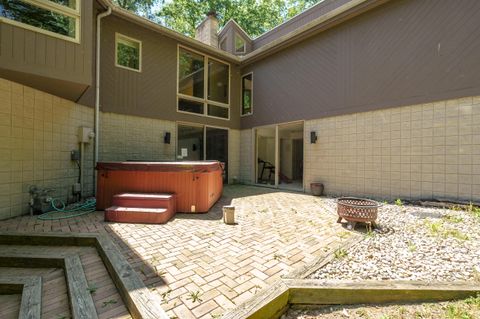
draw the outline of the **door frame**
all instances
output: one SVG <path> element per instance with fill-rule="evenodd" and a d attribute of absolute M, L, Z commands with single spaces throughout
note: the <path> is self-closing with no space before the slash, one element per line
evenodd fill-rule
<path fill-rule="evenodd" d="M 230 132 L 230 128 L 226 127 L 210 125 L 192 122 L 182 121 L 176 121 L 175 124 L 176 135 L 175 139 L 175 160 L 178 161 L 178 136 L 179 138 L 178 129 L 179 125 L 199 127 L 203 127 L 203 139 L 204 143 L 203 148 L 203 158 L 205 161 L 206 155 L 206 141 L 207 143 L 206 135 L 206 131 L 207 127 L 209 128 L 222 129 L 227 131 L 227 164 L 226 162 L 227 170 L 226 172 L 227 176 L 227 180 L 229 175 L 228 172 L 230 157 L 230 137 L 231 133 Z M 227 182 L 228 184 L 228 179 Z"/>
<path fill-rule="evenodd" d="M 252 128 L 252 142 L 254 143 L 253 154 L 254 175 L 253 184 L 259 186 L 270 188 L 282 189 L 282 187 L 279 187 L 279 169 L 278 169 L 280 162 L 280 149 L 279 126 L 291 124 L 302 124 L 303 129 L 302 133 L 303 143 L 303 157 L 302 180 L 302 187 L 301 191 L 305 193 L 305 159 L 306 149 L 305 120 L 298 120 L 296 121 L 292 121 L 273 124 L 258 126 Z M 258 183 L 258 138 L 257 129 L 261 129 L 263 128 L 274 128 L 275 130 L 275 172 L 275 184 L 271 185 Z"/>

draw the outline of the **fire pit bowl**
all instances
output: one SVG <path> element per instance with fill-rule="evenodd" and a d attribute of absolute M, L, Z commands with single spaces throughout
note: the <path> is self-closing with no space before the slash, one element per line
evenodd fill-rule
<path fill-rule="evenodd" d="M 372 200 L 352 197 L 345 197 L 337 199 L 337 212 L 339 217 L 337 221 L 339 224 L 344 218 L 347 222 L 347 229 L 354 229 L 357 222 L 361 222 L 366 223 L 368 227 L 376 227 L 375 222 L 377 218 L 378 208 L 382 205 L 377 202 Z"/>

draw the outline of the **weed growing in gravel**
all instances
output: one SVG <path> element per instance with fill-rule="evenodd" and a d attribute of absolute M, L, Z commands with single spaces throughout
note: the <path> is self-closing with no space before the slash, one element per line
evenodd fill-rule
<path fill-rule="evenodd" d="M 417 246 L 411 242 L 409 242 L 407 243 L 408 249 L 411 252 L 413 252 L 417 250 Z"/>
<path fill-rule="evenodd" d="M 339 236 L 339 237 L 343 239 L 347 238 L 351 236 L 351 233 L 349 232 L 344 231 L 340 233 Z"/>
<path fill-rule="evenodd" d="M 448 215 L 448 214 L 444 216 L 443 215 L 443 220 L 453 223 L 459 223 L 463 221 L 463 218 L 458 216 Z"/>
<path fill-rule="evenodd" d="M 370 230 L 368 230 L 365 235 L 366 238 L 373 238 L 375 236 L 375 232 L 374 232 Z"/>
<path fill-rule="evenodd" d="M 448 305 L 446 311 L 447 318 L 452 319 L 473 319 L 468 312 L 455 305 Z"/>
<path fill-rule="evenodd" d="M 426 221 L 425 224 L 429 230 L 432 236 L 440 236 L 444 238 L 452 237 L 461 240 L 467 240 L 470 238 L 465 234 L 456 229 L 446 229 L 444 226 L 444 222 L 442 221 L 432 222 Z"/>
<path fill-rule="evenodd" d="M 468 212 L 474 215 L 475 217 L 480 218 L 480 207 L 478 207 L 474 206 L 471 202 L 468 207 Z"/>
<path fill-rule="evenodd" d="M 334 251 L 334 257 L 337 259 L 341 259 L 347 256 L 348 254 L 348 253 L 345 249 L 341 248 Z"/>
<path fill-rule="evenodd" d="M 395 200 L 395 205 L 402 207 L 404 205 L 401 199 L 399 198 Z"/>
<path fill-rule="evenodd" d="M 279 261 L 284 257 L 285 256 L 283 256 L 279 254 L 275 253 L 273 256 L 273 259 Z"/>

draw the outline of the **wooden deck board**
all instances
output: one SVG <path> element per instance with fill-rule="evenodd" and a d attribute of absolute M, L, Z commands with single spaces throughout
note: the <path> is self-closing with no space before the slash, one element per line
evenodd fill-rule
<path fill-rule="evenodd" d="M 101 258 L 94 247 L 68 246 L 34 246 L 12 245 L 0 245 L 0 252 L 4 255 L 5 251 L 20 254 L 40 255 L 44 257 L 54 255 L 57 257 L 66 257 L 74 254 L 78 254 L 84 271 L 88 289 L 93 289 L 91 296 L 97 313 L 99 318 L 132 318 L 121 297 Z M 44 276 L 48 276 L 48 280 L 44 280 L 43 289 L 43 299 L 42 316 L 46 318 L 53 317 L 55 318 L 65 316 L 70 318 L 67 283 L 63 269 L 57 268 L 10 268 L 0 267 L 3 273 L 13 276 L 32 274 Z M 116 303 L 104 306 L 104 302 L 114 299 Z M 60 289 L 63 293 L 56 292 Z"/>
<path fill-rule="evenodd" d="M 12 295 L 0 295 L 0 318 L 5 319 L 17 319 L 19 314 L 20 307 L 21 301 L 21 294 L 14 294 Z"/>

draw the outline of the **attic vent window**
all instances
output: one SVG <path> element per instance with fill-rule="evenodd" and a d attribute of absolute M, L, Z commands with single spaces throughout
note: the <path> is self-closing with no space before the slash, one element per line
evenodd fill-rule
<path fill-rule="evenodd" d="M 141 42 L 135 39 L 116 33 L 116 66 L 122 68 L 140 72 L 141 70 Z"/>
<path fill-rule="evenodd" d="M 80 0 L 2 0 L 0 3 L 0 22 L 2 22 L 59 38 L 75 42 L 80 42 Z"/>
<path fill-rule="evenodd" d="M 244 39 L 237 34 L 235 34 L 235 54 L 242 54 L 246 53 L 246 44 Z"/>

